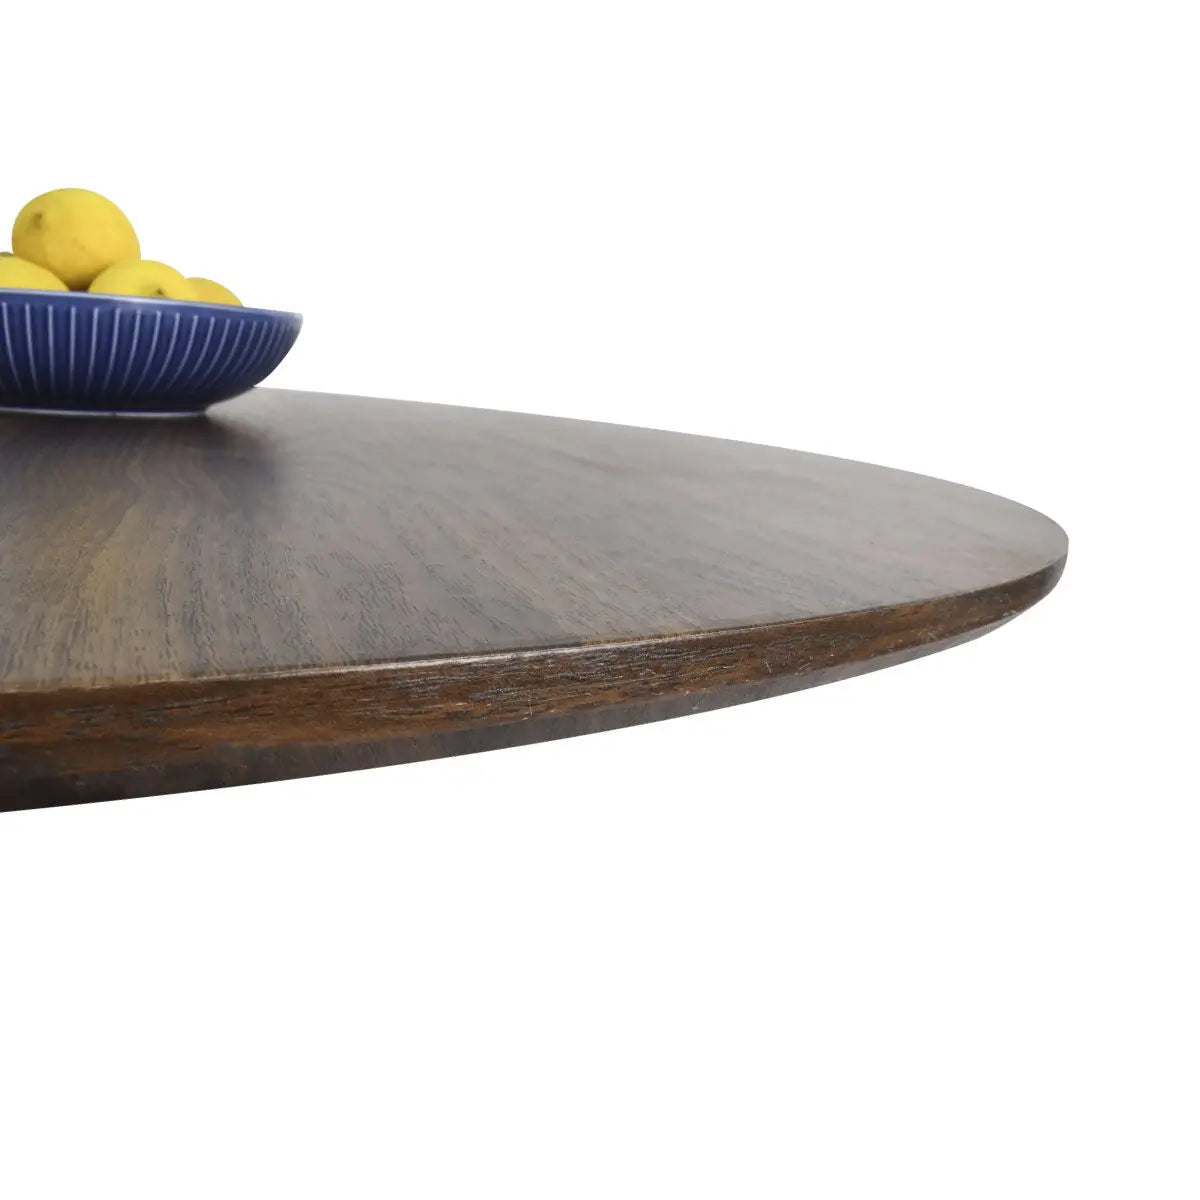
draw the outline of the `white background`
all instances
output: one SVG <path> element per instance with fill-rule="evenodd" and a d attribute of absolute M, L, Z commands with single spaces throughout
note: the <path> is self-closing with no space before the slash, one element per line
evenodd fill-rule
<path fill-rule="evenodd" d="M 2 216 L 51 186 L 88 186 L 113 196 L 136 221 L 146 255 L 227 282 L 250 303 L 303 310 L 308 323 L 277 384 L 607 419 L 801 447 L 959 479 L 1042 508 L 1071 533 L 1072 558 L 1058 591 L 1019 621 L 974 644 L 877 675 L 743 708 L 574 741 L 328 779 L 0 817 L 0 1194 L 6 1198 L 539 1197 L 1195 1197 L 1200 1189 L 1195 730 L 1194 444 L 1200 243 L 1195 6 L 1150 2 L 870 3 L 339 3 L 310 18 L 279 4 L 204 2 L 9 7 L 4 14 Z"/>

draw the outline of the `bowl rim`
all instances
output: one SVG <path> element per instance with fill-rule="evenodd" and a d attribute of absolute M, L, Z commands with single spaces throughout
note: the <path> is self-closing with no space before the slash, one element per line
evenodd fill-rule
<path fill-rule="evenodd" d="M 85 305 L 100 302 L 148 306 L 154 308 L 164 307 L 173 310 L 200 312 L 229 316 L 237 313 L 287 319 L 303 322 L 302 314 L 293 311 L 258 308 L 241 305 L 231 305 L 192 300 L 176 300 L 163 297 L 148 297 L 78 291 L 59 291 L 51 289 L 0 288 L 0 299 L 6 299 L 11 296 L 55 302 L 77 302 Z"/>

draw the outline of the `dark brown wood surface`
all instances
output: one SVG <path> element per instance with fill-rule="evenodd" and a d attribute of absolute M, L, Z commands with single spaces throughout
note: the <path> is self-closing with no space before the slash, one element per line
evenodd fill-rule
<path fill-rule="evenodd" d="M 1033 604 L 1054 586 L 1066 556 L 1066 537 L 1052 521 L 1009 500 L 927 477 L 799 452 L 657 431 L 481 410 L 262 389 L 214 409 L 206 420 L 161 422 L 0 416 L 0 809 L 91 800 L 282 778 L 472 751 L 608 728 L 766 696 L 886 666 L 978 635 Z"/>

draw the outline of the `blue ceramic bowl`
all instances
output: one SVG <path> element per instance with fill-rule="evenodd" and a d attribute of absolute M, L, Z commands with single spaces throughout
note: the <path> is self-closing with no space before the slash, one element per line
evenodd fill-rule
<path fill-rule="evenodd" d="M 204 303 L 68 292 L 0 289 L 0 408 L 42 412 L 130 415 L 185 415 L 199 413 L 213 403 L 236 396 L 260 382 L 278 366 L 296 341 L 303 319 L 297 314 Z"/>

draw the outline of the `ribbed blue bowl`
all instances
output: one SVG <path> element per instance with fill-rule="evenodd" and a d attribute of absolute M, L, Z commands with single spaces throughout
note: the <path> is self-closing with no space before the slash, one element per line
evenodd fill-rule
<path fill-rule="evenodd" d="M 279 365 L 296 340 L 303 320 L 298 314 L 203 303 L 81 293 L 0 289 L 0 408 L 44 412 L 130 415 L 182 415 L 199 413 L 213 403 L 236 396 L 260 382 Z"/>

